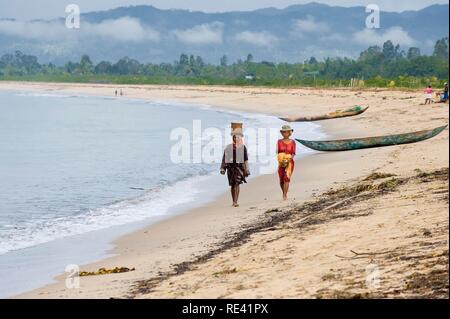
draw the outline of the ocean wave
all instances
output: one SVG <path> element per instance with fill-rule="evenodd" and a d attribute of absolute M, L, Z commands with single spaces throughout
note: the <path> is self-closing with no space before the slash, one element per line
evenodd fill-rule
<path fill-rule="evenodd" d="M 56 93 L 41 93 L 27 92 L 25 93 L 20 93 L 16 94 L 19 96 L 28 97 L 37 97 L 56 98 L 68 98 L 75 97 L 77 96 L 72 95 Z"/>
<path fill-rule="evenodd" d="M 145 220 L 153 217 L 157 217 L 167 215 L 172 207 L 185 204 L 192 202 L 201 191 L 200 185 L 205 184 L 211 175 L 191 177 L 166 187 L 147 191 L 142 195 L 135 198 L 120 201 L 95 209 L 69 216 L 50 219 L 43 221 L 21 225 L 0 236 L 0 255 L 12 251 L 26 248 L 45 243 L 54 240 L 82 234 L 89 232 Z"/>

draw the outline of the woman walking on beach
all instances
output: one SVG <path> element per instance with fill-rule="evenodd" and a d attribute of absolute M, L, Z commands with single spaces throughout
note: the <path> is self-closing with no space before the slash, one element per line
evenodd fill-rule
<path fill-rule="evenodd" d="M 221 169 L 220 171 L 223 176 L 227 172 L 228 181 L 231 188 L 231 192 L 233 203 L 233 207 L 239 207 L 238 201 L 240 190 L 240 186 L 242 183 L 246 183 L 246 179 L 250 174 L 248 163 L 248 158 L 247 149 L 243 141 L 242 123 L 232 123 L 232 131 L 231 135 L 233 140 L 232 144 L 229 144 L 225 149 L 222 160 Z"/>
<path fill-rule="evenodd" d="M 293 133 L 293 129 L 288 125 L 284 125 L 280 131 L 283 137 L 282 139 L 278 140 L 277 145 L 278 162 L 279 164 L 278 173 L 280 182 L 280 186 L 282 190 L 283 196 L 283 200 L 287 200 L 287 196 L 288 194 L 291 177 L 294 169 L 294 159 L 293 159 L 296 154 L 296 144 L 294 140 L 290 139 L 290 137 Z"/>

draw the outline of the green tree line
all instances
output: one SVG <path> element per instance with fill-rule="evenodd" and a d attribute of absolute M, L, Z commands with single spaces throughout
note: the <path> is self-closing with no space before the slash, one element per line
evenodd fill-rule
<path fill-rule="evenodd" d="M 21 80 L 75 82 L 139 84 L 202 84 L 292 86 L 347 86 L 353 83 L 366 86 L 417 87 L 430 84 L 437 86 L 448 80 L 449 70 L 449 42 L 447 37 L 437 41 L 432 55 L 422 55 L 419 48 L 412 47 L 405 51 L 391 41 L 387 41 L 381 46 L 372 46 L 360 53 L 358 59 L 342 58 L 328 58 L 320 62 L 314 57 L 300 63 L 274 63 L 267 61 L 255 62 L 252 53 L 245 58 L 230 63 L 227 56 L 221 57 L 218 64 L 207 63 L 199 56 L 181 54 L 180 58 L 172 63 L 141 63 L 134 59 L 125 57 L 114 63 L 105 60 L 94 64 L 88 55 L 83 55 L 78 62 L 69 61 L 63 66 L 57 66 L 51 63 L 41 65 L 36 57 L 17 51 L 13 54 L 5 54 L 0 59 L 0 80 Z"/>

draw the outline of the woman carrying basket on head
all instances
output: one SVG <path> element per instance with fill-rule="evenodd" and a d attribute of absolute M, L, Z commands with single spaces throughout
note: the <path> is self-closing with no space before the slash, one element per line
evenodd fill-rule
<path fill-rule="evenodd" d="M 238 202 L 240 190 L 240 186 L 242 183 L 246 183 L 246 179 L 250 174 L 248 162 L 248 158 L 247 149 L 243 141 L 242 123 L 232 123 L 232 130 L 231 134 L 232 138 L 232 143 L 227 146 L 224 152 L 220 171 L 222 175 L 227 174 L 229 185 L 231 188 L 231 192 L 233 203 L 233 207 L 237 207 L 239 206 Z"/>

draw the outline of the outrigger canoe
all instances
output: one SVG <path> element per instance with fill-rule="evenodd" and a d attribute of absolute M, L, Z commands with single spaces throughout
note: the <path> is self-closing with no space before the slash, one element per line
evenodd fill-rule
<path fill-rule="evenodd" d="M 413 143 L 426 140 L 435 137 L 448 127 L 446 125 L 430 130 L 426 130 L 410 133 L 403 134 L 373 137 L 327 141 L 311 141 L 295 139 L 300 143 L 309 148 L 319 151 L 345 151 L 369 148 L 380 147 L 404 144 Z"/>
<path fill-rule="evenodd" d="M 329 113 L 325 115 L 316 116 L 304 117 L 295 117 L 283 118 L 279 117 L 284 121 L 289 122 L 306 122 L 324 120 L 340 118 L 354 116 L 364 113 L 369 107 L 361 108 L 363 107 L 357 106 L 356 107 L 345 110 L 339 110 Z"/>

